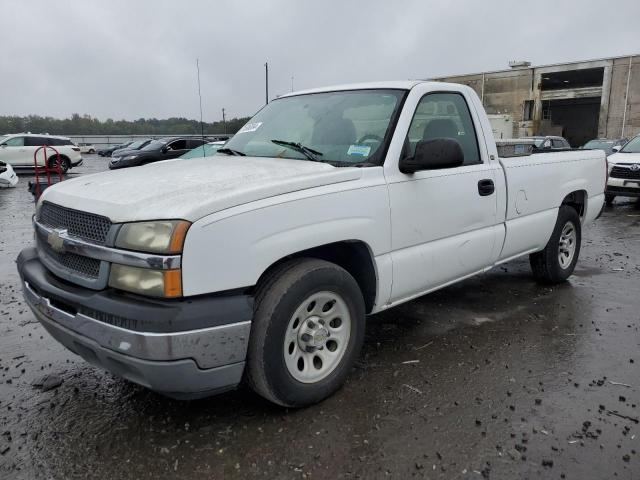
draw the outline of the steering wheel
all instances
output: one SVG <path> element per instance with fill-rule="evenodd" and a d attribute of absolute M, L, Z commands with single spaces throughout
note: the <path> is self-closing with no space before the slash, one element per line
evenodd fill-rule
<path fill-rule="evenodd" d="M 383 142 L 383 138 L 377 135 L 373 134 L 366 134 L 358 140 L 358 144 L 363 143 L 367 141 L 371 141 L 372 140 L 381 143 Z"/>

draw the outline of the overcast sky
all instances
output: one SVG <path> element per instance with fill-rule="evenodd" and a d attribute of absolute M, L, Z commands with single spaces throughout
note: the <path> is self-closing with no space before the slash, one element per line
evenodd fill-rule
<path fill-rule="evenodd" d="M 115 119 L 198 117 L 196 58 L 200 61 L 204 116 L 206 121 L 219 120 L 224 106 L 229 117 L 252 115 L 264 102 L 264 61 L 270 62 L 270 97 L 290 91 L 292 75 L 295 90 L 350 82 L 426 78 L 443 75 L 506 68 L 508 60 L 525 59 L 540 64 L 640 53 L 640 0 L 608 1 L 490 1 L 315 0 L 222 1 L 96 0 L 0 0 L 0 93 L 0 114 L 34 114 L 63 117 L 76 113 Z"/>

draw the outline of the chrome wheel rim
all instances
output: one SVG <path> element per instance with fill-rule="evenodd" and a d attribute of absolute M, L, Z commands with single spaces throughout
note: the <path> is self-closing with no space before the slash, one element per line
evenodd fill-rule
<path fill-rule="evenodd" d="M 283 346 L 284 358 L 287 369 L 293 378 L 302 383 L 314 383 L 322 380 L 332 373 L 340 363 L 347 349 L 350 337 L 352 323 L 350 313 L 347 305 L 343 298 L 335 292 L 321 291 L 308 296 L 298 307 L 292 316 L 288 324 Z"/>
<path fill-rule="evenodd" d="M 564 226 L 561 233 L 559 243 L 558 258 L 561 268 L 565 269 L 569 267 L 575 255 L 577 236 L 575 227 L 573 223 L 569 221 Z"/>

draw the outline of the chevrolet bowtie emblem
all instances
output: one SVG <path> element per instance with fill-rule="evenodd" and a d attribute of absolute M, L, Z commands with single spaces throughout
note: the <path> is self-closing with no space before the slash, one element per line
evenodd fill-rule
<path fill-rule="evenodd" d="M 67 229 L 55 229 L 50 232 L 47 237 L 47 242 L 53 250 L 59 253 L 64 253 L 65 251 L 64 244 L 64 240 L 62 236 L 67 234 Z"/>

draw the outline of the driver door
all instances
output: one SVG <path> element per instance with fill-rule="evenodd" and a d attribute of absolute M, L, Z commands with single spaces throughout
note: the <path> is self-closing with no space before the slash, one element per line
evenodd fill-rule
<path fill-rule="evenodd" d="M 164 159 L 171 159 L 176 158 L 182 155 L 188 151 L 187 144 L 187 139 L 180 139 L 172 142 L 167 145 L 167 149 L 163 156 Z"/>
<path fill-rule="evenodd" d="M 393 280 L 391 302 L 414 297 L 484 269 L 495 262 L 497 240 L 501 234 L 497 225 L 496 177 L 499 166 L 488 158 L 480 123 L 466 91 L 428 91 L 416 98 L 416 93 L 412 90 L 414 105 L 408 129 L 402 134 L 404 141 L 400 156 L 412 156 L 418 141 L 445 138 L 453 139 L 459 143 L 464 154 L 464 161 L 462 166 L 419 171 L 412 174 L 405 174 L 399 171 L 398 164 L 385 166 L 391 208 Z M 411 94 L 405 105 L 410 106 Z"/>

